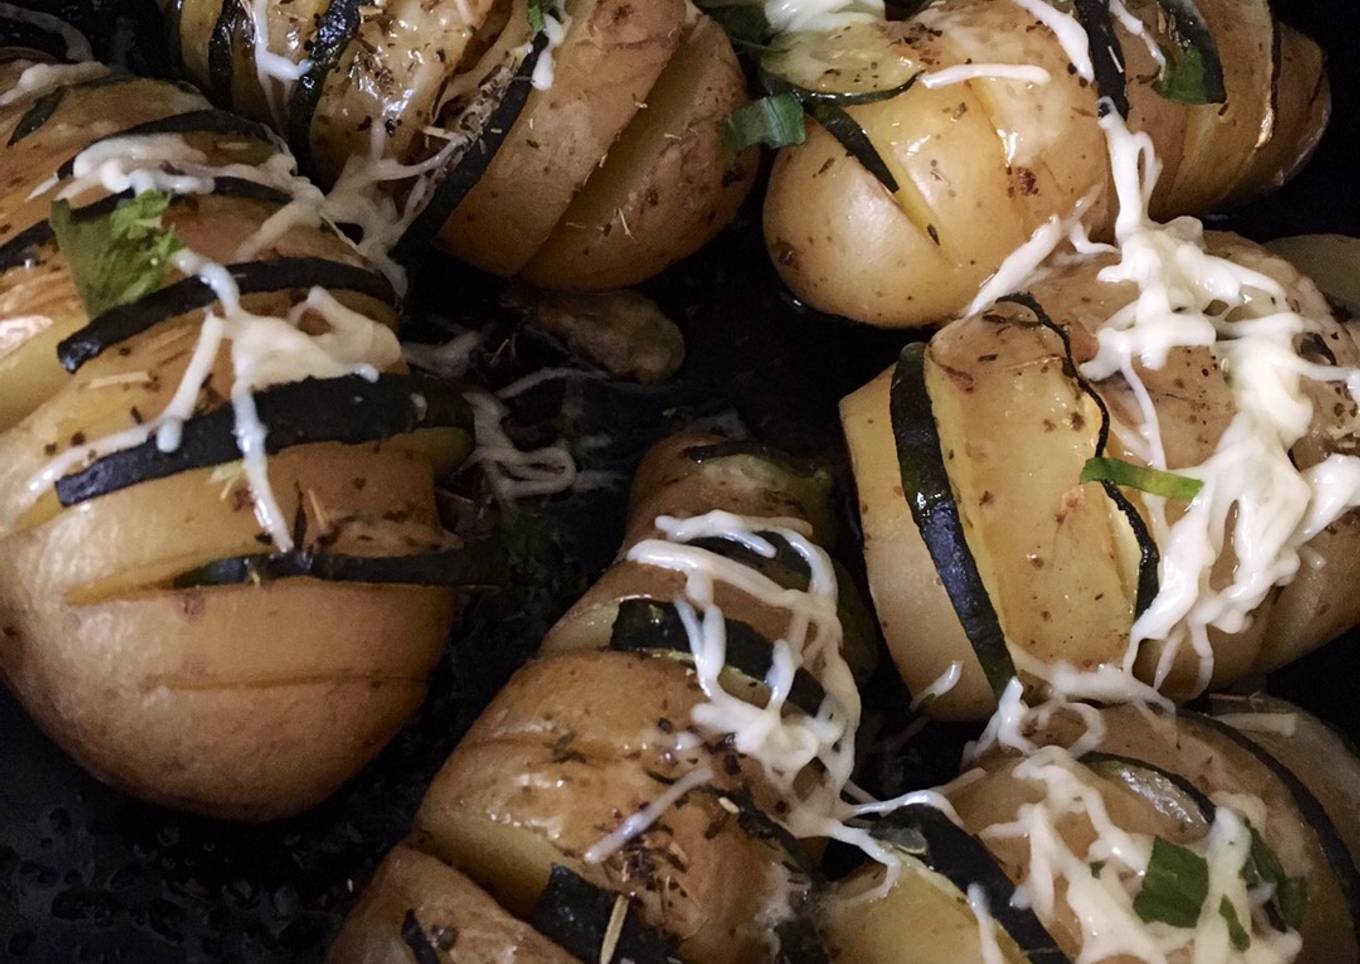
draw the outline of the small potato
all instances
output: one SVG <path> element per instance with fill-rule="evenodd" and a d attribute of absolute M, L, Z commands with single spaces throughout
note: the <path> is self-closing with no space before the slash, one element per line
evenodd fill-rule
<path fill-rule="evenodd" d="M 716 23 L 703 17 L 688 32 L 678 52 L 646 97 L 646 105 L 567 209 L 553 233 L 522 272 L 527 280 L 542 287 L 597 290 L 634 285 L 696 251 L 732 219 L 751 187 L 757 167 L 754 150 L 730 161 L 722 152 L 720 120 L 746 100 L 744 77 L 724 33 Z"/>

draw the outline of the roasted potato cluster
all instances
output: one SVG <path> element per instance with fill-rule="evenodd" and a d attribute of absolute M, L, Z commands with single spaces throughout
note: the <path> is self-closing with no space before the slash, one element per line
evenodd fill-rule
<path fill-rule="evenodd" d="M 696 250 L 732 219 L 756 175 L 754 154 L 729 159 L 719 140 L 719 121 L 746 99 L 744 78 L 723 30 L 681 0 L 570 0 L 561 9 L 528 0 L 473 0 L 457 3 L 402 2 L 380 5 L 311 0 L 160 0 L 184 75 L 210 92 L 220 104 L 275 126 L 324 184 L 334 184 L 347 171 L 362 181 L 367 165 L 396 192 L 420 192 L 411 204 L 423 208 L 402 242 L 402 252 L 415 257 L 431 238 L 446 251 L 485 270 L 553 288 L 597 290 L 638 283 Z M 378 172 L 377 159 L 419 179 Z"/>
<path fill-rule="evenodd" d="M 433 480 L 462 460 L 471 447 L 470 421 L 461 400 L 406 373 L 395 339 L 396 299 L 389 283 L 332 230 L 296 224 L 276 233 L 265 226 L 296 198 L 266 175 L 279 167 L 277 148 L 264 129 L 220 112 L 185 87 L 85 66 L 59 66 L 11 51 L 0 68 L 0 461 L 0 674 L 43 728 L 91 772 L 134 795 L 175 807 L 233 819 L 260 820 L 298 812 L 319 802 L 369 760 L 419 704 L 454 617 L 454 585 L 469 575 L 460 541 L 441 528 Z M 289 352 L 329 344 L 360 373 L 312 367 L 304 380 L 289 374 Z M 232 306 L 185 261 L 166 262 L 153 245 L 222 265 Z M 258 478 L 242 447 L 243 405 L 263 427 Z M 280 516 L 267 525 L 267 499 Z"/>
<path fill-rule="evenodd" d="M 827 478 L 761 446 L 687 432 L 661 442 L 644 459 L 633 485 L 628 533 L 618 562 L 549 633 L 537 660 L 520 670 L 481 716 L 437 776 L 417 816 L 411 837 L 388 857 L 330 954 L 334 963 L 401 960 L 400 928 L 413 910 L 425 936 L 459 929 L 454 887 L 466 887 L 465 874 L 496 899 L 492 922 L 507 910 L 581 959 L 665 960 L 668 952 L 687 960 L 722 962 L 760 960 L 794 939 L 812 883 L 812 866 L 801 845 L 776 823 L 788 807 L 760 764 L 721 738 L 698 738 L 691 719 L 693 707 L 707 699 L 691 664 L 695 658 L 675 608 L 686 589 L 675 571 L 627 559 L 628 549 L 658 535 L 657 516 L 688 518 L 719 510 L 780 524 L 791 518 L 813 523 L 821 540 L 831 515 Z M 763 701 L 772 640 L 784 637 L 791 615 L 724 581 L 715 589 L 728 625 L 723 687 L 743 699 Z M 736 542 L 712 538 L 695 544 L 785 586 L 798 586 L 797 556 L 761 557 Z M 818 713 L 820 686 L 802 669 L 787 712 Z M 405 883 L 417 862 L 447 880 L 417 894 Z M 629 830 L 652 807 L 650 819 Z"/>
<path fill-rule="evenodd" d="M 996 691 L 1016 672 L 1031 685 L 1041 684 L 1042 670 L 1064 663 L 1082 670 L 1123 665 L 1149 566 L 1157 566 L 1145 492 L 1080 481 L 1087 460 L 1101 454 L 1137 460 L 1120 445 L 1110 423 L 1138 424 L 1139 401 L 1125 377 L 1090 382 L 1077 372 L 1096 353 L 1100 333 L 1137 294 L 1134 285 L 1100 280 L 1100 272 L 1114 257 L 1056 270 L 1030 287 L 1026 295 L 950 325 L 923 346 L 909 346 L 898 365 L 842 401 L 842 419 L 854 466 L 868 571 L 880 624 L 902 674 L 912 688 L 924 688 L 956 661 L 963 663 L 960 684 L 932 705 L 931 712 L 947 719 L 983 719 L 993 711 Z M 1347 591 L 1360 541 L 1360 519 L 1348 512 L 1315 536 L 1305 547 L 1312 563 L 1270 594 L 1239 633 L 1210 630 L 1213 690 L 1285 665 L 1360 621 L 1355 594 Z M 1159 422 L 1169 467 L 1196 466 L 1210 458 L 1236 410 L 1228 371 L 1202 347 L 1174 349 L 1162 368 L 1137 368 Z M 1290 306 L 1317 325 L 1300 343 L 1305 360 L 1338 371 L 1360 363 L 1360 348 L 1314 285 L 1283 260 L 1231 234 L 1208 235 L 1212 252 L 1263 273 L 1282 285 Z M 1355 407 L 1344 381 L 1305 380 L 1312 425 L 1290 453 L 1299 471 L 1355 446 Z M 1163 691 L 1180 700 L 1201 692 L 1197 655 L 1188 644 L 1178 651 L 1163 681 Z M 1146 640 L 1132 669 L 1145 681 L 1153 682 L 1165 641 Z M 1230 540 L 1220 549 L 1219 578 L 1236 564 Z M 999 634 L 984 627 L 983 611 L 993 609 Z"/>
<path fill-rule="evenodd" d="M 987 279 L 1042 228 L 1053 232 L 1053 243 L 1080 220 L 1098 240 L 1110 234 L 1117 208 L 1098 100 L 1125 97 L 1130 128 L 1149 136 L 1160 166 L 1152 202 L 1154 217 L 1199 213 L 1249 197 L 1283 182 L 1307 159 L 1325 127 L 1330 105 L 1322 53 L 1312 41 L 1272 19 L 1267 4 L 1203 0 L 1197 5 L 1221 68 L 1222 91 L 1168 92 L 1166 72 L 1155 59 L 1184 41 L 1165 11 L 1186 5 L 1149 2 L 1127 4 L 1131 20 L 1107 19 L 1110 40 L 1093 31 L 1089 49 L 1097 61 L 1108 46 L 1112 72 L 1090 78 L 1073 67 L 1059 37 L 1018 3 L 983 0 L 941 0 L 905 21 L 855 25 L 826 35 L 792 36 L 774 67 L 812 91 L 848 94 L 845 110 L 862 129 L 897 186 L 891 191 L 821 126 L 811 123 L 806 143 L 780 151 L 765 203 L 765 240 L 778 271 L 797 296 L 813 307 L 888 328 L 940 324 L 964 311 Z M 851 98 L 904 85 L 914 75 L 918 79 L 898 95 L 862 104 Z M 1046 73 L 1042 84 L 1003 73 L 1017 67 Z M 951 70 L 968 72 L 957 83 L 931 84 Z M 1076 3 L 1078 16 L 1106 5 Z"/>
<path fill-rule="evenodd" d="M 1129 706 L 1104 709 L 1098 713 L 1098 741 L 1085 740 L 1092 718 L 1063 711 L 1030 736 L 1038 747 L 1025 754 L 994 748 L 946 792 L 959 823 L 932 806 L 912 805 L 884 818 L 874 831 L 901 856 L 903 868 L 884 890 L 886 869 L 868 866 L 841 882 L 826 909 L 826 940 L 833 962 L 891 964 L 910 946 L 912 962 L 1115 960 L 1096 948 L 1127 947 L 1115 918 L 1094 916 L 1091 909 L 1118 890 L 1142 847 L 1152 851 L 1142 888 L 1175 860 L 1157 854 L 1168 851 L 1193 866 L 1200 850 L 1213 854 L 1216 840 L 1235 833 L 1244 842 L 1237 851 L 1221 848 L 1230 867 L 1207 872 L 1214 906 L 1193 907 L 1192 886 L 1170 902 L 1189 896 L 1185 918 L 1196 924 L 1195 941 L 1179 953 L 1216 954 L 1215 947 L 1294 946 L 1293 929 L 1301 940 L 1295 960 L 1305 962 L 1355 960 L 1360 953 L 1356 927 L 1360 916 L 1360 825 L 1347 795 L 1360 777 L 1360 761 L 1339 736 L 1297 707 L 1266 697 L 1219 697 L 1203 712 L 1161 716 Z M 1010 900 L 1023 882 L 1032 896 L 1052 874 L 1057 883 L 1046 918 Z M 1226 807 L 1252 798 L 1264 805 L 1257 813 L 1230 815 Z M 1028 838 L 1003 830 L 1031 820 Z M 1264 881 L 1270 889 L 1264 902 L 1250 889 Z M 1168 931 L 1149 931 L 1149 948 Z M 998 957 L 988 958 L 985 943 L 992 943 Z M 1101 847 L 1119 837 L 1114 852 Z"/>

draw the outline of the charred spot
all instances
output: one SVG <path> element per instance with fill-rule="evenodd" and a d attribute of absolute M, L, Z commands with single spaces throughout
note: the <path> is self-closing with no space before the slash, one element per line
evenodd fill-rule
<path fill-rule="evenodd" d="M 1069 418 L 1070 425 L 1074 431 L 1079 431 L 1085 427 L 1086 421 L 1085 417 L 1079 412 L 1073 412 Z"/>
<path fill-rule="evenodd" d="M 1032 196 L 1037 193 L 1038 189 L 1037 184 L 1037 177 L 1032 169 L 1025 167 L 1016 167 L 1015 172 L 1016 182 L 1021 194 L 1028 196 Z"/>
<path fill-rule="evenodd" d="M 994 502 L 994 497 L 990 490 L 984 490 L 979 500 L 979 505 L 988 505 Z"/>
<path fill-rule="evenodd" d="M 82 431 L 77 431 L 71 436 L 70 443 L 71 447 L 77 447 L 85 444 L 87 440 L 86 434 Z"/>
<path fill-rule="evenodd" d="M 193 591 L 180 594 L 179 607 L 183 615 L 189 618 L 196 618 L 202 615 L 206 608 L 206 602 L 201 592 Z"/>
<path fill-rule="evenodd" d="M 553 763 L 578 762 L 585 762 L 585 756 L 572 748 L 572 743 L 574 739 L 574 734 L 568 732 L 561 735 L 554 744 L 551 751 L 551 758 Z"/>

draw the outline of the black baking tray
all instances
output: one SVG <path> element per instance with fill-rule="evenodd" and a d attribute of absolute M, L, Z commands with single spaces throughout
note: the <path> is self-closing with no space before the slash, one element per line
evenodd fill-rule
<path fill-rule="evenodd" d="M 515 413 L 526 443 L 546 430 L 578 437 L 607 432 L 610 442 L 585 456 L 585 468 L 614 473 L 620 485 L 527 506 L 502 523 L 520 574 L 508 591 L 471 601 L 420 712 L 385 751 L 333 799 L 301 817 L 263 826 L 237 826 L 179 814 L 128 799 L 91 779 L 37 731 L 7 692 L 0 700 L 0 960 L 24 962 L 316 962 L 377 861 L 405 832 L 427 784 L 465 728 L 514 668 L 532 655 L 543 632 L 608 562 L 621 535 L 627 476 L 649 443 L 689 423 L 753 435 L 798 454 L 822 457 L 845 469 L 835 402 L 887 366 L 909 335 L 873 331 L 808 312 L 783 291 L 763 255 L 755 206 L 710 248 L 647 287 L 685 330 L 690 354 L 678 378 L 654 388 L 584 378 L 549 384 L 522 399 Z M 1261 240 L 1306 231 L 1360 234 L 1360 192 L 1355 187 L 1355 105 L 1360 98 L 1359 15 L 1354 0 L 1276 0 L 1276 10 L 1329 48 L 1336 112 L 1317 157 L 1297 179 L 1269 199 L 1211 221 Z M 493 386 L 541 364 L 569 362 L 559 344 L 524 327 L 499 305 L 494 282 L 441 261 L 416 278 L 408 335 L 433 341 L 453 322 L 490 330 L 479 372 Z M 27 0 L 31 8 L 64 14 L 90 35 L 101 58 L 123 51 L 132 70 L 162 74 L 166 63 L 154 6 L 134 0 Z M 1302 704 L 1360 740 L 1354 688 L 1360 676 L 1360 633 L 1352 633 L 1268 680 L 1269 690 Z M 957 759 L 958 728 L 941 727 L 939 740 L 916 741 L 876 762 L 869 780 L 887 792 L 932 782 Z M 901 697 L 889 672 L 874 683 L 885 705 Z M 42 38 L 12 27 L 0 42 L 42 43 Z M 872 723 L 889 736 L 895 723 L 891 714 Z"/>

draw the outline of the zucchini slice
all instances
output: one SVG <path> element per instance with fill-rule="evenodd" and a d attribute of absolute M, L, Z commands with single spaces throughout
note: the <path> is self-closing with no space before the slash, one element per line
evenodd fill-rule
<path fill-rule="evenodd" d="M 663 932 L 641 920 L 633 899 L 597 887 L 564 866 L 553 865 L 547 884 L 525 920 L 537 931 L 583 961 L 604 960 L 629 960 L 639 964 L 668 964 L 679 960 L 673 940 Z M 610 934 L 610 924 L 619 900 L 625 901 L 627 909 L 616 933 Z M 613 942 L 606 948 L 606 939 Z"/>
<path fill-rule="evenodd" d="M 81 153 L 102 142 L 119 138 L 169 134 L 208 133 L 245 136 L 272 147 L 277 144 L 277 138 L 263 125 L 223 110 L 211 109 L 189 111 L 142 123 L 95 140 L 85 147 Z M 62 163 L 57 172 L 58 178 L 65 179 L 72 174 L 76 157 L 72 156 Z"/>
<path fill-rule="evenodd" d="M 363 443 L 382 440 L 425 428 L 451 427 L 471 431 L 471 416 L 461 397 L 419 377 L 384 374 L 373 382 L 353 375 L 330 379 L 311 379 L 275 386 L 255 395 L 259 418 L 270 428 L 264 446 L 270 455 L 295 446 L 319 442 Z M 56 480 L 58 500 L 66 507 L 138 484 L 194 469 L 223 464 L 241 457 L 234 433 L 235 413 L 229 404 L 184 422 L 180 447 L 170 452 L 161 452 L 154 437 L 137 446 L 103 456 L 84 469 Z"/>
<path fill-rule="evenodd" d="M 618 651 L 643 653 L 689 662 L 694 660 L 686 632 L 674 605 L 645 598 L 631 598 L 620 602 L 610 641 L 610 648 Z M 771 667 L 773 649 L 771 642 L 760 635 L 746 623 L 727 619 L 725 665 L 749 681 L 752 687 L 764 684 Z M 787 701 L 810 716 L 816 715 L 828 695 L 820 684 L 805 668 L 796 671 Z"/>
<path fill-rule="evenodd" d="M 362 18 L 359 10 L 365 0 L 331 0 L 318 22 L 309 52 L 312 67 L 296 82 L 287 106 L 288 124 L 287 139 L 302 170 L 312 170 L 311 137 L 312 122 L 329 74 L 339 62 L 358 29 Z"/>
<path fill-rule="evenodd" d="M 91 320 L 86 326 L 62 341 L 58 347 L 58 358 L 67 371 L 75 372 L 84 364 L 120 342 L 136 336 L 165 321 L 214 304 L 218 299 L 212 288 L 197 277 L 187 277 L 164 287 L 137 301 L 116 307 Z M 377 271 L 323 258 L 297 257 L 226 265 L 242 295 L 275 292 L 319 286 L 335 291 L 361 293 L 391 306 L 396 306 L 397 296 L 389 281 Z"/>
<path fill-rule="evenodd" d="M 926 386 L 924 369 L 926 345 L 914 342 L 903 349 L 894 373 L 890 393 L 891 418 L 904 492 L 914 519 L 966 635 L 980 661 L 989 684 L 998 698 L 1016 673 L 995 608 L 987 592 L 968 544 L 942 455 L 940 441 Z"/>
<path fill-rule="evenodd" d="M 933 871 L 947 878 L 963 894 L 972 885 L 979 885 L 985 894 L 994 920 L 1017 944 L 1032 964 L 1069 964 L 1069 959 L 1033 912 L 1012 906 L 1015 887 L 987 848 L 964 829 L 956 825 L 940 809 L 922 804 L 912 804 L 892 812 L 875 827 L 874 835 L 887 843 L 901 847 Z"/>
<path fill-rule="evenodd" d="M 486 546 L 478 545 L 405 555 L 368 557 L 307 550 L 275 555 L 264 553 L 217 560 L 174 577 L 172 588 L 183 589 L 213 586 L 262 583 L 287 578 L 308 577 L 325 581 L 492 589 L 505 585 L 509 576 L 504 558 L 487 552 Z"/>

